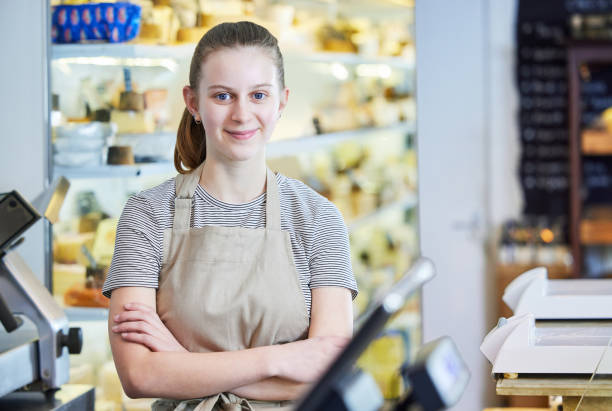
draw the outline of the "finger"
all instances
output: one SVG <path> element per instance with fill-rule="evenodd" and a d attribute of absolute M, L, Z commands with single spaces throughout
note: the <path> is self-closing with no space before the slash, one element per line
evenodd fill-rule
<path fill-rule="evenodd" d="M 134 310 L 148 311 L 147 312 L 155 311 L 154 308 L 148 305 L 142 303 L 136 302 L 132 302 L 124 305 L 124 309 L 129 311 Z"/>
<path fill-rule="evenodd" d="M 146 311 L 137 310 L 133 311 L 124 311 L 120 313 L 115 315 L 114 321 L 118 323 L 126 321 L 135 321 L 140 320 L 149 322 L 153 325 L 157 325 L 157 328 L 159 328 L 159 324 L 163 325 L 156 314 Z"/>
<path fill-rule="evenodd" d="M 154 308 L 148 305 L 141 303 L 129 303 L 124 305 L 124 309 L 125 309 L 124 313 L 133 312 L 139 312 L 149 316 L 152 318 L 159 318 L 158 314 Z"/>
<path fill-rule="evenodd" d="M 120 323 L 120 322 L 129 321 L 144 320 L 147 318 L 147 314 L 145 312 L 141 311 L 124 311 L 114 316 L 114 321 Z"/>
<path fill-rule="evenodd" d="M 152 351 L 158 352 L 162 350 L 162 346 L 157 338 L 150 335 L 134 332 L 125 332 L 120 334 L 124 340 L 136 343 L 138 343 L 147 347 Z"/>
<path fill-rule="evenodd" d="M 121 324 L 125 322 L 135 322 L 142 321 L 148 323 L 155 331 L 157 333 L 166 337 L 166 338 L 170 337 L 174 338 L 170 332 L 160 320 L 156 313 L 140 311 L 125 311 L 117 315 L 113 318 L 116 324 Z"/>
<path fill-rule="evenodd" d="M 136 332 L 150 335 L 160 340 L 166 340 L 169 338 L 162 333 L 159 332 L 149 324 L 145 322 L 135 321 L 137 322 L 129 322 L 123 323 L 113 327 L 112 331 L 116 333 L 127 332 Z"/>
<path fill-rule="evenodd" d="M 115 333 L 128 332 L 135 332 L 144 333 L 152 335 L 155 335 L 155 331 L 151 327 L 150 325 L 145 322 L 141 321 L 133 321 L 129 322 L 124 322 L 120 324 L 114 326 L 110 329 Z"/>
<path fill-rule="evenodd" d="M 119 334 L 128 333 L 134 333 L 151 336 L 156 343 L 155 349 L 159 351 L 171 351 L 170 347 L 180 346 L 173 337 L 169 338 L 153 329 L 149 323 L 136 321 L 138 322 L 126 322 L 112 327 L 112 331 Z"/>
<path fill-rule="evenodd" d="M 111 330 L 116 333 L 129 332 L 136 332 L 150 335 L 156 338 L 161 341 L 174 340 L 174 337 L 166 330 L 165 332 L 161 332 L 156 328 L 149 323 L 145 321 L 130 321 L 126 322 L 123 322 L 111 327 Z"/>

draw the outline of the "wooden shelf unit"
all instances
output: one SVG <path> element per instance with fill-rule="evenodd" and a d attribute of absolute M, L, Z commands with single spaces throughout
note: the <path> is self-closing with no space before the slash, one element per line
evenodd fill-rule
<path fill-rule="evenodd" d="M 598 220 L 587 220 L 583 218 L 582 189 L 583 182 L 582 161 L 582 155 L 608 155 L 607 147 L 612 148 L 612 140 L 605 135 L 581 129 L 581 96 L 580 69 L 582 65 L 592 63 L 612 64 L 612 42 L 576 42 L 568 46 L 567 62 L 568 66 L 569 96 L 569 163 L 570 167 L 569 212 L 569 237 L 573 260 L 573 277 L 579 277 L 583 271 L 583 245 L 598 243 L 604 233 L 600 234 L 599 231 L 603 231 Z M 608 238 L 607 234 L 604 239 Z"/>

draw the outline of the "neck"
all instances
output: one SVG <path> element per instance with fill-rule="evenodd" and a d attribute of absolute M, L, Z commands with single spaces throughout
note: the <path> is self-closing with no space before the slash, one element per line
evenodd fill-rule
<path fill-rule="evenodd" d="M 232 204 L 240 204 L 249 202 L 265 192 L 266 178 L 266 166 L 265 161 L 247 161 L 236 163 L 224 163 L 217 161 L 212 156 L 204 162 L 199 182 L 209 194 L 221 201 Z"/>

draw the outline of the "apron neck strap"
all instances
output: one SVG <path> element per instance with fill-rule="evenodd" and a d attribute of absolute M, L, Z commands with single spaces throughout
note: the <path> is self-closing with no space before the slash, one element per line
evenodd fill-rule
<path fill-rule="evenodd" d="M 194 194 L 200 179 L 203 164 L 189 174 L 178 174 L 175 179 L 176 189 L 174 222 L 173 229 L 189 229 L 192 211 L 193 199 Z M 274 230 L 281 230 L 280 215 L 280 203 L 278 191 L 278 186 L 275 175 L 268 167 L 266 177 L 266 228 Z"/>
<path fill-rule="evenodd" d="M 266 228 L 281 231 L 280 207 L 280 203 L 278 191 L 278 186 L 275 174 L 267 167 L 266 186 Z"/>
<path fill-rule="evenodd" d="M 176 189 L 174 222 L 173 227 L 175 229 L 189 229 L 190 227 L 191 213 L 194 194 L 200 179 L 202 168 L 204 163 L 203 163 L 190 173 L 188 174 L 178 174 L 175 179 Z"/>

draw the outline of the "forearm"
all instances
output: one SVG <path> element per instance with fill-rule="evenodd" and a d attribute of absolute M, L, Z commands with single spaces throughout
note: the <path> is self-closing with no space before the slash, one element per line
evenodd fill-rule
<path fill-rule="evenodd" d="M 277 401 L 292 400 L 300 398 L 310 386 L 310 384 L 298 382 L 278 377 L 273 377 L 254 383 L 239 387 L 231 391 L 233 393 L 239 396 L 254 400 L 269 401 Z"/>
<path fill-rule="evenodd" d="M 113 291 L 109 316 L 109 336 L 116 367 L 123 387 L 129 397 L 198 398 L 218 393 L 238 390 L 243 396 L 255 399 L 289 399 L 298 397 L 307 386 L 299 383 L 312 383 L 318 379 L 348 341 L 348 336 L 340 337 L 345 334 L 350 335 L 350 309 L 339 316 L 343 321 L 332 321 L 331 324 L 349 324 L 345 327 L 325 326 L 321 310 L 314 310 L 308 339 L 285 344 L 261 347 L 238 351 L 207 353 L 189 353 L 170 335 L 170 339 L 155 323 L 146 310 L 142 309 L 130 312 L 132 304 L 140 304 L 155 307 L 155 290 L 136 287 L 124 287 Z M 328 292 L 313 292 L 313 301 L 323 302 L 322 297 L 331 297 Z M 166 346 L 171 347 L 169 351 L 164 350 Z M 347 297 L 350 307 L 350 293 Z M 120 323 L 127 326 L 115 326 Z"/>
<path fill-rule="evenodd" d="M 181 399 L 188 398 L 197 398 L 232 390 L 242 386 L 246 386 L 274 376 L 274 370 L 269 360 L 271 347 L 260 347 L 241 351 L 207 353 L 149 352 L 143 353 L 137 358 L 133 358 L 128 366 L 120 368 L 129 369 L 127 378 L 129 382 L 124 384 L 124 388 L 129 387 L 128 395 L 132 397 L 156 397 Z M 125 375 L 122 381 L 126 380 Z"/>

